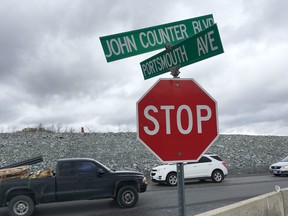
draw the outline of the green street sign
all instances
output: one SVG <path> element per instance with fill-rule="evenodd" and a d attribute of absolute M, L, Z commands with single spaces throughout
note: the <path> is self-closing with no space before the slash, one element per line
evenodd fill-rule
<path fill-rule="evenodd" d="M 147 52 L 165 48 L 165 44 L 175 44 L 188 38 L 192 36 L 214 24 L 213 14 L 203 16 L 175 22 L 137 30 L 123 33 L 100 37 L 101 44 L 106 58 L 107 62 L 109 62 L 129 57 Z"/>
<path fill-rule="evenodd" d="M 181 67 L 203 60 L 222 53 L 224 52 L 219 33 L 216 23 L 214 25 L 183 41 L 173 46 L 170 51 L 164 51 L 140 63 L 143 74 L 145 80 L 164 73 L 167 72 L 175 67 Z"/>

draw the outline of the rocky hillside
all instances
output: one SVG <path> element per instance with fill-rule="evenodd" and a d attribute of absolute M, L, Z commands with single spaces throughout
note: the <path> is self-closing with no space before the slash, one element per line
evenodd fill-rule
<path fill-rule="evenodd" d="M 54 167 L 57 159 L 69 157 L 87 157 L 96 159 L 112 169 L 131 169 L 141 171 L 148 174 L 152 166 L 160 164 L 156 157 L 137 140 L 137 134 L 132 132 L 120 133 L 50 133 L 45 131 L 43 132 L 28 132 L 0 133 L 0 167 L 23 160 L 41 155 L 44 157 L 44 162 L 37 165 L 34 169 Z M 209 152 L 218 154 L 228 163 L 229 175 L 239 175 L 267 173 L 269 165 L 287 156 L 288 154 L 288 137 L 280 136 L 259 136 L 237 135 L 220 135 L 219 139 L 213 145 L 208 151 Z"/>

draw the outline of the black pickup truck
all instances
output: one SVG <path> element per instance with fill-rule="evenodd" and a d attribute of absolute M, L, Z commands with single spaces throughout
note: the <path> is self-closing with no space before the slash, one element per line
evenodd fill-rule
<path fill-rule="evenodd" d="M 8 206 L 9 215 L 14 216 L 29 216 L 33 214 L 35 205 L 42 203 L 60 202 L 65 201 L 98 199 L 105 198 L 111 198 L 115 199 L 121 208 L 129 208 L 134 206 L 138 200 L 138 193 L 145 192 L 147 187 L 147 181 L 142 173 L 130 171 L 113 171 L 102 164 L 92 159 L 80 158 L 72 158 L 70 159 L 61 159 L 57 161 L 56 169 L 53 176 L 44 178 L 26 178 L 4 179 L 0 180 L 0 207 Z"/>

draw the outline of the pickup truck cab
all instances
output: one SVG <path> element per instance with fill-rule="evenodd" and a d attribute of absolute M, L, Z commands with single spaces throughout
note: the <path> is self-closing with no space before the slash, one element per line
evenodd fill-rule
<path fill-rule="evenodd" d="M 3 179 L 0 183 L 0 207 L 8 206 L 9 215 L 14 216 L 29 216 L 33 214 L 35 205 L 42 203 L 47 203 L 67 201 L 109 198 L 115 199 L 121 208 L 129 208 L 135 206 L 138 200 L 138 193 L 146 192 L 147 184 L 146 179 L 142 173 L 131 171 L 113 171 L 97 161 L 92 159 L 82 158 L 72 158 L 68 159 L 61 159 L 57 161 L 56 170 L 53 175 L 54 176 L 43 178 L 27 178 Z"/>

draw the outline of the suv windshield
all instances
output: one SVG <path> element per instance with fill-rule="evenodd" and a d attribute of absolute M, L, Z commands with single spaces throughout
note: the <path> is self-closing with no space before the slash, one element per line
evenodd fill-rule
<path fill-rule="evenodd" d="M 281 161 L 283 162 L 288 162 L 288 156 Z"/>

